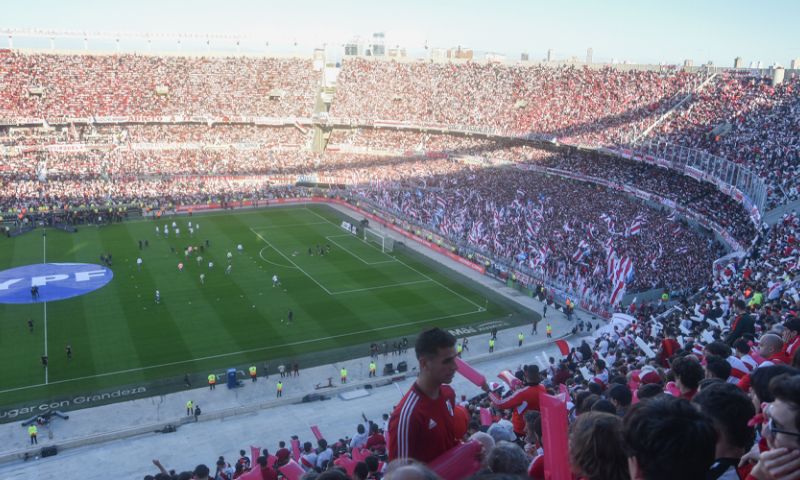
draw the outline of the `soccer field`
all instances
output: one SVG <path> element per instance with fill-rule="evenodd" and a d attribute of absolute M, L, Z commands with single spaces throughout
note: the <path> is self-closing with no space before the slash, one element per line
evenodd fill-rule
<path fill-rule="evenodd" d="M 112 253 L 114 279 L 104 287 L 84 295 L 60 301 L 0 305 L 0 364 L 7 366 L 0 382 L 0 406 L 88 393 L 115 386 L 145 384 L 192 373 L 196 379 L 232 366 L 300 360 L 301 367 L 324 361 L 323 352 L 358 346 L 357 356 L 368 354 L 362 345 L 412 335 L 429 326 L 455 327 L 503 318 L 521 312 L 471 285 L 464 279 L 400 248 L 386 254 L 374 243 L 367 243 L 339 227 L 345 216 L 323 205 L 309 205 L 130 222 L 101 227 L 82 227 L 77 234 L 49 229 L 45 238 L 39 230 L 13 239 L 0 239 L 0 270 L 37 263 L 100 263 L 99 255 Z M 185 247 L 205 245 L 207 239 L 210 245 L 202 253 L 185 256 Z M 155 234 L 156 225 L 170 224 L 169 237 Z M 317 245 L 332 247 L 328 255 L 316 255 Z M 50 358 L 47 369 L 39 361 L 45 350 Z M 64 349 L 71 344 L 74 358 L 68 360 Z M 182 232 L 177 238 L 171 226 L 174 220 Z M 192 239 L 189 235 L 188 221 L 197 227 Z M 277 275 L 282 286 L 272 287 L 272 275 Z M 230 274 L 226 274 L 228 252 L 232 253 Z M 150 246 L 139 249 L 138 240 L 147 240 Z M 286 321 L 289 309 L 295 316 L 291 325 Z M 28 331 L 28 318 L 34 321 L 33 333 Z M 160 290 L 161 302 L 155 303 L 155 290 Z M 136 265 L 137 256 L 143 259 L 141 270 Z"/>

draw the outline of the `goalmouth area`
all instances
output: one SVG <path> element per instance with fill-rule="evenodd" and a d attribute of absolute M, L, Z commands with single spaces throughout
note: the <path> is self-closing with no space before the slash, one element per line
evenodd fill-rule
<path fill-rule="evenodd" d="M 352 215 L 306 200 L 298 204 L 255 209 L 172 216 L 101 226 L 79 226 L 77 234 L 48 229 L 1 241 L 0 270 L 35 264 L 99 264 L 100 256 L 112 255 L 113 280 L 89 293 L 58 301 L 47 301 L 48 285 L 42 286 L 42 298 L 19 304 L 0 304 L 0 361 L 10 366 L 0 385 L 0 423 L 23 419 L 41 412 L 27 409 L 43 404 L 66 410 L 183 389 L 187 378 L 193 386 L 205 385 L 208 374 L 216 374 L 221 384 L 229 367 L 243 374 L 251 364 L 274 374 L 278 365 L 298 363 L 304 368 L 367 355 L 371 344 L 390 345 L 406 336 L 413 347 L 413 336 L 426 327 L 499 326 L 527 323 L 539 316 L 403 246 L 398 236 L 391 249 L 342 228 L 343 221 L 357 226 L 364 217 L 351 210 Z M 47 354 L 47 367 L 40 359 Z"/>

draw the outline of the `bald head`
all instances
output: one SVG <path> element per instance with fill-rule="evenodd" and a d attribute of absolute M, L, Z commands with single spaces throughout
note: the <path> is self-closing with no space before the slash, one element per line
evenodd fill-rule
<path fill-rule="evenodd" d="M 495 446 L 495 442 L 493 437 L 488 434 L 484 432 L 479 431 L 470 436 L 469 439 L 471 442 L 472 440 L 477 441 L 482 445 L 481 456 L 481 463 L 485 466 L 487 460 L 490 453 Z"/>
<path fill-rule="evenodd" d="M 765 358 L 767 358 L 781 351 L 784 343 L 782 339 L 777 334 L 767 333 L 762 336 L 759 342 L 759 355 Z"/>
<path fill-rule="evenodd" d="M 387 468 L 386 476 L 384 478 L 387 480 L 441 480 L 437 474 L 422 464 L 412 463 L 413 464 L 397 465 L 396 468 Z"/>

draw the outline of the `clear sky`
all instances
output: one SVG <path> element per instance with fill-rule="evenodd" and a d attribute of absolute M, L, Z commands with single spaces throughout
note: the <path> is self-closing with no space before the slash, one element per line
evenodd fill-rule
<path fill-rule="evenodd" d="M 529 52 L 532 59 L 543 58 L 551 47 L 557 58 L 584 57 L 588 46 L 593 48 L 595 60 L 608 61 L 612 59 L 651 63 L 678 63 L 689 57 L 697 64 L 712 60 L 718 65 L 730 66 L 737 55 L 747 63 L 761 61 L 766 65 L 776 62 L 788 66 L 790 59 L 800 57 L 800 0 L 673 0 L 665 1 L 579 0 L 557 1 L 521 0 L 462 0 L 340 1 L 304 0 L 282 1 L 260 0 L 115 0 L 5 0 L 0 8 L 0 28 L 36 28 L 65 30 L 239 34 L 251 37 L 253 43 L 278 50 L 298 42 L 298 48 L 307 51 L 324 43 L 340 45 L 355 35 L 368 38 L 374 32 L 385 31 L 387 45 L 399 44 L 416 53 L 426 44 L 432 47 L 466 46 L 482 52 L 489 51 L 507 54 L 510 59 L 518 59 L 521 52 Z M 14 47 L 41 46 L 20 38 L 14 40 Z M 6 46 L 8 40 L 0 37 L 0 46 Z M 136 47 L 123 43 L 124 49 Z"/>

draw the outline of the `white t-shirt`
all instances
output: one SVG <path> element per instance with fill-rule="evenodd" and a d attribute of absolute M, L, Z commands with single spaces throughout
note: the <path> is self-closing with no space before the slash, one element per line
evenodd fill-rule
<path fill-rule="evenodd" d="M 368 429 L 365 424 L 365 432 L 362 434 L 358 433 L 354 434 L 351 440 L 350 446 L 354 449 L 356 448 L 363 447 L 366 443 L 369 436 L 367 431 Z"/>
<path fill-rule="evenodd" d="M 322 452 L 318 452 L 316 463 L 317 467 L 322 468 L 323 463 L 327 461 L 329 464 L 332 459 L 334 453 L 330 447 Z"/>

